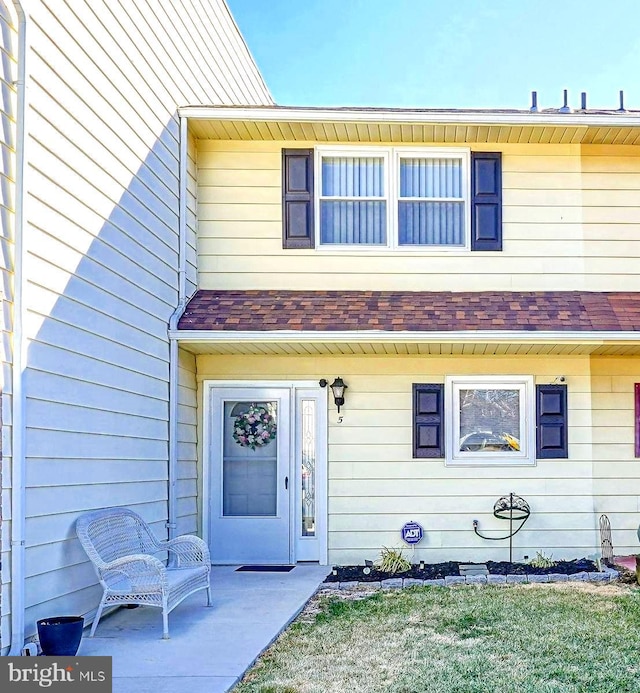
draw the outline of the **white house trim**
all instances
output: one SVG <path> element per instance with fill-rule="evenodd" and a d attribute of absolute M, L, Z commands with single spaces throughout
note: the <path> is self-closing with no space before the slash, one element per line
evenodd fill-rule
<path fill-rule="evenodd" d="M 623 113 L 594 114 L 590 113 L 555 113 L 460 111 L 427 111 L 396 109 L 391 110 L 377 109 L 339 109 L 284 107 L 228 107 L 206 106 L 185 106 L 178 109 L 179 116 L 195 120 L 223 120 L 315 122 L 342 122 L 427 123 L 522 125 L 541 125 L 585 127 L 636 127 L 640 126 L 640 116 Z"/>
<path fill-rule="evenodd" d="M 180 139 L 179 184 L 179 230 L 178 243 L 179 241 L 178 300 L 179 304 L 186 299 L 187 243 L 186 239 L 187 221 L 188 151 L 188 124 L 186 118 L 180 118 Z"/>
<path fill-rule="evenodd" d="M 169 429 L 168 436 L 169 440 L 168 451 L 168 516 L 167 527 L 170 539 L 176 535 L 177 522 L 178 432 L 178 380 L 179 376 L 178 355 L 178 343 L 171 335 L 177 326 L 177 322 L 184 309 L 186 302 L 186 244 L 187 215 L 188 145 L 188 132 L 186 119 L 180 118 L 180 129 L 179 194 L 178 274 L 178 305 L 169 321 Z"/>
<path fill-rule="evenodd" d="M 526 331 L 436 331 L 432 332 L 386 331 L 294 331 L 290 330 L 249 332 L 239 331 L 173 330 L 170 334 L 171 339 L 186 342 L 206 344 L 242 342 L 253 343 L 285 343 L 296 342 L 300 343 L 335 342 L 412 343 L 503 343 L 508 342 L 522 344 L 559 344 L 602 345 L 640 342 L 640 331 L 619 331 L 550 332 L 541 331 L 533 333 Z"/>
<path fill-rule="evenodd" d="M 177 470 L 178 448 L 178 369 L 178 342 L 172 338 L 169 343 L 169 427 L 168 436 L 169 440 L 168 451 L 168 519 L 166 524 L 169 534 L 169 538 L 175 538 L 177 523 Z"/>
<path fill-rule="evenodd" d="M 316 251 L 323 253 L 352 253 L 356 247 L 358 252 L 373 253 L 388 251 L 415 253 L 468 253 L 471 249 L 471 149 L 467 147 L 440 147 L 418 148 L 414 146 L 382 146 L 331 144 L 324 144 L 314 147 L 318 156 L 314 157 L 314 177 L 317 182 L 314 193 L 314 222 L 316 230 L 321 228 L 320 219 L 321 202 L 332 198 L 322 195 L 322 162 L 324 157 L 333 156 L 376 156 L 384 160 L 384 197 L 360 197 L 359 200 L 369 200 L 384 201 L 386 205 L 386 221 L 387 243 L 373 245 L 346 243 L 342 244 L 323 243 L 318 236 Z M 401 200 L 418 199 L 422 198 L 400 198 L 399 189 L 399 171 L 401 158 L 437 158 L 441 156 L 461 160 L 463 193 L 461 202 L 464 206 L 464 245 L 399 245 L 398 208 Z M 451 201 L 448 197 L 441 201 Z M 333 199 L 344 199 L 339 196 Z"/>
<path fill-rule="evenodd" d="M 453 467 L 536 466 L 535 388 L 534 379 L 531 375 L 493 375 L 489 376 L 453 375 L 445 377 L 445 423 L 446 449 L 445 465 Z M 498 388 L 512 388 L 520 390 L 520 441 L 524 442 L 521 453 L 504 453 L 503 456 L 484 453 L 486 457 L 482 457 L 477 454 L 459 451 L 457 440 L 460 424 L 460 416 L 459 401 L 456 392 L 461 385 L 474 387 L 484 385 L 489 389 Z"/>
<path fill-rule="evenodd" d="M 14 268 L 14 298 L 12 386 L 12 426 L 11 525 L 11 636 L 9 656 L 20 656 L 24 643 L 25 617 L 25 558 L 26 518 L 25 457 L 26 439 L 25 416 L 26 399 L 24 386 L 25 368 L 27 361 L 27 345 L 23 330 L 27 318 L 23 292 L 27 282 L 24 271 L 26 217 L 24 208 L 27 170 L 25 165 L 28 138 L 26 126 L 27 116 L 26 100 L 27 78 L 26 64 L 27 32 L 27 18 L 20 0 L 12 0 L 18 20 L 18 76 L 17 85 L 16 146 Z"/>
<path fill-rule="evenodd" d="M 211 396 L 214 388 L 250 388 L 255 389 L 278 388 L 289 389 L 291 393 L 292 414 L 291 437 L 291 450 L 295 450 L 295 432 L 294 415 L 297 391 L 304 390 L 318 389 L 319 385 L 318 380 L 286 380 L 282 381 L 258 380 L 241 381 L 234 379 L 232 380 L 204 380 L 202 390 L 202 418 L 200 422 L 202 433 L 202 502 L 201 515 L 203 540 L 208 543 L 210 539 L 209 533 L 210 525 L 210 497 L 211 471 L 208 462 L 210 447 L 212 443 L 210 425 L 212 409 L 211 404 Z M 328 481 L 326 471 L 327 460 L 325 451 L 324 464 L 326 469 L 319 476 L 317 488 L 318 495 L 323 494 L 322 502 L 317 509 L 319 522 L 318 527 L 321 565 L 327 563 L 328 542 L 327 531 Z M 320 412 L 319 429 L 324 432 L 325 438 L 328 434 L 328 425 L 325 406 L 324 412 Z M 295 540 L 294 534 L 295 528 L 292 510 L 290 520 L 292 529 L 291 534 L 292 550 Z M 328 401 L 325 396 L 324 403 Z"/>

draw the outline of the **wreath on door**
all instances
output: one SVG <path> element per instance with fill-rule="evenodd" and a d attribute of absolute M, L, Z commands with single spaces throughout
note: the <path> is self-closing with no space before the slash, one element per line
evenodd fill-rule
<path fill-rule="evenodd" d="M 233 437 L 237 444 L 243 447 L 247 447 L 253 450 L 259 447 L 263 447 L 269 444 L 276 437 L 277 429 L 275 410 L 271 404 L 258 404 L 252 403 L 246 412 L 242 412 L 235 417 L 233 432 Z"/>

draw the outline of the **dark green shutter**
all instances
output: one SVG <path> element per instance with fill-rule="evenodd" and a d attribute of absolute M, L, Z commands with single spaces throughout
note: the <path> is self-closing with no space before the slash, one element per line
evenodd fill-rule
<path fill-rule="evenodd" d="M 471 152 L 471 247 L 472 251 L 502 251 L 502 191 L 501 152 Z"/>
<path fill-rule="evenodd" d="M 536 455 L 539 459 L 562 458 L 568 458 L 567 401 L 567 385 L 537 385 L 536 390 L 536 444 L 537 450 Z"/>
<path fill-rule="evenodd" d="M 413 384 L 413 458 L 444 458 L 444 384 Z"/>
<path fill-rule="evenodd" d="M 283 227 L 283 249 L 306 249 L 314 247 L 314 212 L 313 208 L 314 194 L 314 182 L 313 149 L 282 149 L 282 205 Z"/>

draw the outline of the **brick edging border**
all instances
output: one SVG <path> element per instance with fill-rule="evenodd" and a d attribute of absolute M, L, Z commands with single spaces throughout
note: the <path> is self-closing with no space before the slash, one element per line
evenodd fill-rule
<path fill-rule="evenodd" d="M 619 576 L 619 571 L 612 569 L 606 569 L 602 572 L 581 572 L 569 575 L 563 574 L 529 575 L 514 574 L 502 575 L 491 575 L 448 576 L 440 579 L 391 578 L 380 581 L 352 581 L 321 583 L 319 589 L 333 590 L 342 589 L 358 586 L 369 587 L 373 589 L 393 589 L 417 586 L 438 586 L 447 587 L 462 584 L 511 584 L 565 582 L 610 582 L 616 580 Z"/>

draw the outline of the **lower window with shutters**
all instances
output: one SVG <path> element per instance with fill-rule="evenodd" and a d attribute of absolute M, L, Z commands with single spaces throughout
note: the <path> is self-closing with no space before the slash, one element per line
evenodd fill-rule
<path fill-rule="evenodd" d="M 452 466 L 534 465 L 537 459 L 568 458 L 567 385 L 545 384 L 534 385 L 534 376 L 510 376 L 448 376 L 443 383 L 422 383 L 413 385 L 413 458 L 443 458 L 446 464 Z"/>
<path fill-rule="evenodd" d="M 445 427 L 448 452 L 447 465 L 535 465 L 534 386 L 532 376 L 476 377 L 460 377 L 448 377 L 446 381 L 446 403 L 445 410 L 448 414 Z"/>

